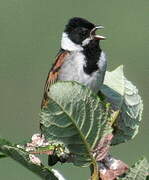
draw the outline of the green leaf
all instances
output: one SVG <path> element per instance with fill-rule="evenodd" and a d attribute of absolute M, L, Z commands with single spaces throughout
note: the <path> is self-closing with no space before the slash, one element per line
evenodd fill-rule
<path fill-rule="evenodd" d="M 138 130 L 140 123 L 141 117 L 142 119 L 143 104 L 140 96 L 139 96 L 137 88 L 129 81 L 125 78 L 123 71 L 123 66 L 121 66 L 114 70 L 115 71 L 109 72 L 107 70 L 105 77 L 104 84 L 101 89 L 102 93 L 106 96 L 108 102 L 111 102 L 113 105 L 113 109 L 118 110 L 120 110 L 120 113 L 117 122 L 116 121 L 115 135 L 113 139 L 112 144 L 118 144 L 126 141 L 135 137 L 135 136 L 138 132 Z"/>
<path fill-rule="evenodd" d="M 146 158 L 144 158 L 140 160 L 136 163 L 134 164 L 136 165 L 132 166 L 128 172 L 125 176 L 125 177 L 119 179 L 122 180 L 146 180 L 147 176 L 148 176 L 149 166 L 148 162 Z"/>
<path fill-rule="evenodd" d="M 104 127 L 105 129 L 108 119 L 108 112 L 109 108 L 104 104 L 100 100 L 97 95 L 93 94 L 91 90 L 77 83 L 73 82 L 57 82 L 50 87 L 49 100 L 47 107 L 42 109 L 41 116 L 41 131 L 49 141 L 59 141 L 64 143 L 69 150 L 75 157 L 73 163 L 78 166 L 87 166 L 91 164 L 96 162 L 92 154 L 92 151 L 102 136 L 102 131 L 105 135 Z"/>
<path fill-rule="evenodd" d="M 18 162 L 33 172 L 39 176 L 43 179 L 48 180 L 58 180 L 58 179 L 54 174 L 54 172 L 48 168 L 47 168 L 43 165 L 42 164 L 40 165 L 36 164 L 31 161 L 29 157 L 29 153 L 24 150 L 25 149 L 19 148 L 15 145 L 4 139 L 1 139 L 0 137 L 0 151 L 10 157 Z"/>

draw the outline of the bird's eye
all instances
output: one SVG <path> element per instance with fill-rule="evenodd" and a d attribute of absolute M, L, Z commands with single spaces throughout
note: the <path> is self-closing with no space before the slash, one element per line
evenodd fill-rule
<path fill-rule="evenodd" d="M 84 35 L 86 35 L 88 31 L 86 28 L 82 28 L 81 30 L 81 34 Z"/>

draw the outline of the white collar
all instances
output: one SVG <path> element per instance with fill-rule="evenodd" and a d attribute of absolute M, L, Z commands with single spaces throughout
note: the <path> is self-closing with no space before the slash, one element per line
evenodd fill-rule
<path fill-rule="evenodd" d="M 69 38 L 67 33 L 64 32 L 62 35 L 61 44 L 61 48 L 65 50 L 72 51 L 82 51 L 83 49 L 80 45 L 76 44 L 69 39 L 71 38 Z"/>

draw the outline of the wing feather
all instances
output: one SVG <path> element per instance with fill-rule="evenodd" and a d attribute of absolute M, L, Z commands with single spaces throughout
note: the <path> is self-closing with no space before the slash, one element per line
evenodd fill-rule
<path fill-rule="evenodd" d="M 57 56 L 55 62 L 52 67 L 48 74 L 46 82 L 44 88 L 44 93 L 41 105 L 41 108 L 46 106 L 48 102 L 48 93 L 50 85 L 54 83 L 58 80 L 59 71 L 61 67 L 66 59 L 66 56 L 70 55 L 69 54 L 69 52 L 67 51 L 61 51 Z"/>

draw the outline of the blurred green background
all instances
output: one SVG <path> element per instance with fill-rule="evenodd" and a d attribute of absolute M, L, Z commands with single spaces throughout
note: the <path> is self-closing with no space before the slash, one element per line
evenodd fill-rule
<path fill-rule="evenodd" d="M 60 45 L 61 34 L 68 19 L 74 16 L 78 16 L 86 18 L 94 23 L 103 25 L 106 28 L 101 32 L 107 36 L 107 40 L 102 42 L 102 47 L 107 54 L 109 64 L 108 69 L 112 70 L 121 64 L 124 64 L 124 70 L 127 77 L 137 86 L 144 101 L 144 108 L 143 119 L 139 133 L 134 140 L 124 144 L 112 148 L 112 155 L 123 160 L 130 165 L 144 154 L 149 160 L 149 145 L 148 141 L 149 135 L 149 81 L 149 0 L 113 0 L 109 1 L 105 0 L 96 0 L 92 1 L 86 0 L 67 0 L 63 1 L 43 0 L 0 0 L 0 136 L 4 137 L 14 142 L 20 142 L 25 139 L 30 137 L 34 133 L 39 131 L 39 120 L 40 104 L 42 96 L 44 83 L 48 72 Z M 0 160 L 0 179 L 7 180 L 38 180 L 39 178 L 9 158 Z M 68 180 L 84 179 L 88 179 L 89 171 L 87 168 L 79 168 L 68 165 L 61 166 L 60 164 L 55 167 L 61 171 Z"/>

